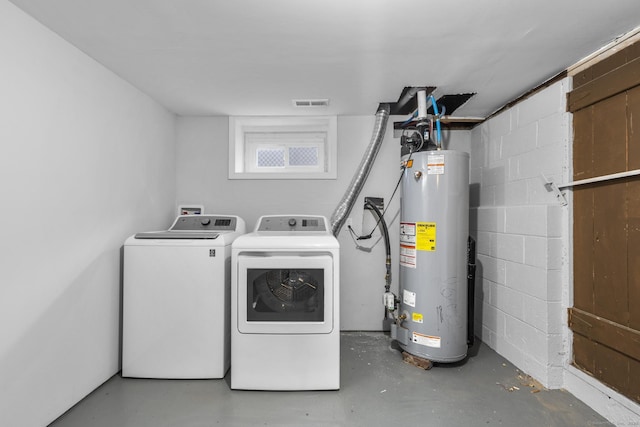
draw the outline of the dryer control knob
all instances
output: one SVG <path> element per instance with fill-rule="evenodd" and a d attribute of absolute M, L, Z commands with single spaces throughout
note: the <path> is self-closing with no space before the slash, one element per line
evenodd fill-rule
<path fill-rule="evenodd" d="M 201 220 L 201 224 L 204 226 L 206 226 L 210 224 L 211 222 L 210 218 L 205 218 Z"/>
<path fill-rule="evenodd" d="M 295 218 L 290 218 L 288 221 L 288 225 L 292 227 L 294 227 L 296 224 L 297 223 Z"/>

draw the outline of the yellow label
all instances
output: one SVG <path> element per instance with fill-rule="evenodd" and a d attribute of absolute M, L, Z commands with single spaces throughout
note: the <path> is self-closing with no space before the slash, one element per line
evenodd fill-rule
<path fill-rule="evenodd" d="M 424 251 L 436 251 L 436 223 L 432 222 L 417 222 L 416 225 L 416 249 Z"/>
<path fill-rule="evenodd" d="M 423 315 L 420 313 L 412 313 L 412 318 L 413 322 L 418 323 L 423 323 Z"/>

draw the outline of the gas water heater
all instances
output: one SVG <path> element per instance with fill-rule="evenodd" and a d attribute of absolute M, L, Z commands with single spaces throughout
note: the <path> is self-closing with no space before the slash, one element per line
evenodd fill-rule
<path fill-rule="evenodd" d="M 400 260 L 398 305 L 394 307 L 395 321 L 391 326 L 391 335 L 407 353 L 434 362 L 455 362 L 466 358 L 468 346 L 468 312 L 469 290 L 468 284 L 469 200 L 469 154 L 465 152 L 437 149 L 409 152 L 402 157 L 403 166 L 401 211 L 400 216 Z"/>

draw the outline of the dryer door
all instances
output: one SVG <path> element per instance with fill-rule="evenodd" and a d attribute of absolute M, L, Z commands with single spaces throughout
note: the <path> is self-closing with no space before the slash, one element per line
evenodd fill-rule
<path fill-rule="evenodd" d="M 330 254 L 287 254 L 272 253 L 261 255 L 238 255 L 237 276 L 238 296 L 237 300 L 238 330 L 242 333 L 288 334 L 329 333 L 333 330 L 333 260 Z"/>

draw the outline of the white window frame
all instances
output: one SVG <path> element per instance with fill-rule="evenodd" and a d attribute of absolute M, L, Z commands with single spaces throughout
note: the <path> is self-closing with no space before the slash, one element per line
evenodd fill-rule
<path fill-rule="evenodd" d="M 337 116 L 281 116 L 275 117 L 257 116 L 229 117 L 229 179 L 336 179 L 337 175 Z M 288 164 L 288 148 L 310 146 L 318 147 L 318 166 L 297 166 Z M 260 148 L 282 148 L 286 151 L 285 167 L 257 167 L 255 152 Z"/>

